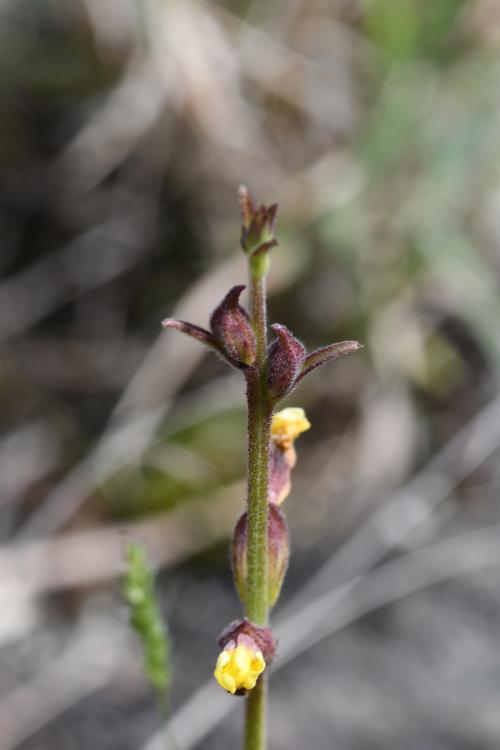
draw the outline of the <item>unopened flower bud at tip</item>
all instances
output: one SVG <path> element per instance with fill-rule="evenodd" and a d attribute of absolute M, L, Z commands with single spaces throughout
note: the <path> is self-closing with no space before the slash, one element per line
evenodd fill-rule
<path fill-rule="evenodd" d="M 274 228 L 278 207 L 276 203 L 270 206 L 261 205 L 258 207 L 254 203 L 250 191 L 244 186 L 240 186 L 239 191 L 239 200 L 241 212 L 242 224 L 241 244 L 245 253 L 250 257 L 261 255 L 267 255 L 270 250 L 278 244 L 274 236 Z M 256 263 L 258 266 L 263 264 Z"/>

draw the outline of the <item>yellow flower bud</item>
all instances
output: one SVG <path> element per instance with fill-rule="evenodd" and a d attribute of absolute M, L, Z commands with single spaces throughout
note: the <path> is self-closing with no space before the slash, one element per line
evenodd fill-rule
<path fill-rule="evenodd" d="M 221 687 L 232 694 L 245 690 L 253 689 L 260 675 L 264 671 L 266 664 L 262 652 L 258 650 L 251 638 L 244 636 L 239 636 L 237 642 L 233 641 L 227 644 L 218 657 L 214 676 Z"/>
<path fill-rule="evenodd" d="M 272 440 L 281 450 L 286 450 L 292 446 L 294 441 L 301 433 L 310 429 L 311 425 L 306 416 L 304 409 L 296 407 L 288 407 L 273 415 L 271 431 Z"/>

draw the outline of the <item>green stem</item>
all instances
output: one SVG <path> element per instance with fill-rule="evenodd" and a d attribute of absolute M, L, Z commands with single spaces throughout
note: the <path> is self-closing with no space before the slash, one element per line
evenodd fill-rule
<path fill-rule="evenodd" d="M 267 394 L 267 340 L 265 278 L 255 277 L 251 272 L 251 317 L 257 344 L 257 352 L 255 366 L 247 376 L 248 424 L 248 497 L 247 501 L 248 521 L 247 581 L 245 602 L 247 617 L 257 625 L 266 625 L 268 620 L 267 551 L 268 496 L 269 474 L 269 453 L 272 410 Z"/>
<path fill-rule="evenodd" d="M 268 624 L 268 533 L 267 529 L 268 519 L 269 456 L 272 410 L 267 391 L 267 335 L 265 274 L 250 265 L 250 278 L 251 318 L 257 345 L 256 364 L 247 376 L 248 422 L 249 447 L 248 452 L 248 547 L 247 558 L 246 615 L 251 622 L 262 626 Z M 245 750 L 265 750 L 266 744 L 265 719 L 266 710 L 266 682 L 262 676 L 256 686 L 248 695 L 246 711 Z"/>
<path fill-rule="evenodd" d="M 256 360 L 255 364 L 264 377 L 266 374 L 265 370 L 267 359 L 267 314 L 266 291 L 266 281 L 265 276 L 260 269 L 258 271 L 254 266 L 250 265 L 250 297 L 251 319 L 256 339 Z"/>
<path fill-rule="evenodd" d="M 266 712 L 267 682 L 263 676 L 262 676 L 253 690 L 251 691 L 246 700 L 245 746 L 245 750 L 263 750 L 266 745 Z"/>
<path fill-rule="evenodd" d="M 257 375 L 248 377 L 247 393 L 249 404 L 248 430 L 249 437 L 248 478 L 248 525 L 247 580 L 245 602 L 248 619 L 258 625 L 266 625 L 268 618 L 267 563 L 267 534 L 268 512 L 267 502 L 269 475 L 269 440 L 271 420 L 271 410 L 261 397 L 261 384 Z"/>

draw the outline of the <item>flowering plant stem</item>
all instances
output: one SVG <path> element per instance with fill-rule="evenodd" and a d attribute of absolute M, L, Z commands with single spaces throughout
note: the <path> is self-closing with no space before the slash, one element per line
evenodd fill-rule
<path fill-rule="evenodd" d="M 220 650 L 213 675 L 220 686 L 233 695 L 246 695 L 245 750 L 266 750 L 266 667 L 272 663 L 276 649 L 275 639 L 268 623 L 269 611 L 278 598 L 288 563 L 290 548 L 286 519 L 279 506 L 290 492 L 292 470 L 296 462 L 294 440 L 310 426 L 303 409 L 289 407 L 273 415 L 273 409 L 282 398 L 292 392 L 302 378 L 322 364 L 362 348 L 357 341 L 339 342 L 322 347 L 308 354 L 305 346 L 283 324 L 271 325 L 275 338 L 268 349 L 267 342 L 266 278 L 270 262 L 270 250 L 279 245 L 273 233 L 278 205 L 255 205 L 247 188 L 242 186 L 239 192 L 242 221 L 241 246 L 249 261 L 250 314 L 238 303 L 244 285 L 233 286 L 210 316 L 210 330 L 182 320 L 169 318 L 163 321 L 164 327 L 183 332 L 216 351 L 230 365 L 246 376 L 248 409 L 248 486 L 247 507 L 236 523 L 232 543 L 232 560 L 235 585 L 246 610 L 244 619 L 231 622 L 222 632 L 218 640 Z"/>
<path fill-rule="evenodd" d="M 250 296 L 251 318 L 257 346 L 255 365 L 247 376 L 248 426 L 248 533 L 246 611 L 247 618 L 256 625 L 265 626 L 268 622 L 268 538 L 267 533 L 268 513 L 269 459 L 272 410 L 267 385 L 267 352 L 266 293 L 265 268 L 260 263 L 256 265 L 250 261 Z M 246 709 L 245 750 L 265 750 L 266 744 L 265 720 L 266 710 L 266 688 L 265 677 L 261 676 L 256 686 L 248 695 Z"/>
<path fill-rule="evenodd" d="M 245 725 L 245 750 L 261 750 L 266 748 L 266 714 L 267 692 L 267 680 L 263 674 L 254 689 L 249 694 L 247 698 Z"/>

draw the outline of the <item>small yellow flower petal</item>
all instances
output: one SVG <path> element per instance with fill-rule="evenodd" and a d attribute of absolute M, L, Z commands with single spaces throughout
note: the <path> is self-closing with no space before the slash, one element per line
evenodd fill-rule
<path fill-rule="evenodd" d="M 243 682 L 243 687 L 248 690 L 250 690 L 254 688 L 256 684 L 257 678 L 255 675 L 251 674 L 247 676 Z"/>
<path fill-rule="evenodd" d="M 229 650 L 224 650 L 219 654 L 214 675 L 219 685 L 232 694 L 241 689 L 253 689 L 259 676 L 264 670 L 266 665 L 261 651 L 251 649 L 245 644 L 238 644 L 236 647 Z"/>
<path fill-rule="evenodd" d="M 231 675 L 227 674 L 222 674 L 218 680 L 221 685 L 224 689 L 232 694 L 236 693 L 236 683 L 234 679 Z"/>
<path fill-rule="evenodd" d="M 248 673 L 251 668 L 252 654 L 247 648 L 241 647 L 240 648 L 236 648 L 233 657 L 233 668 L 240 674 L 244 674 Z"/>
<path fill-rule="evenodd" d="M 224 650 L 219 654 L 216 665 L 216 669 L 221 670 L 223 669 L 230 660 L 230 654 L 228 651 Z"/>
<path fill-rule="evenodd" d="M 304 409 L 297 407 L 289 407 L 273 415 L 271 430 L 272 439 L 282 450 L 287 450 L 293 443 L 296 438 L 303 432 L 310 429 L 311 425 L 306 416 Z"/>
<path fill-rule="evenodd" d="M 265 661 L 262 652 L 258 651 L 253 658 L 251 664 L 251 670 L 259 674 L 265 669 Z"/>

